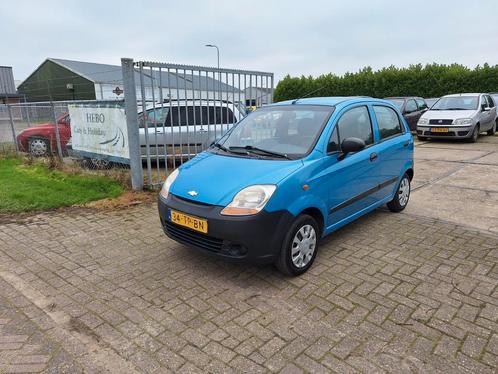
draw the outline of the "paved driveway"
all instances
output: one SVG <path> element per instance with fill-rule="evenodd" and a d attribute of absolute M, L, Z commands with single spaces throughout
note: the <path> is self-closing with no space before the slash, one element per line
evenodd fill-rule
<path fill-rule="evenodd" d="M 310 372 L 369 373 L 396 372 L 495 373 L 498 366 L 498 238 L 489 228 L 495 210 L 490 209 L 485 217 L 480 216 L 489 201 L 479 197 L 484 194 L 497 198 L 479 183 L 495 177 L 497 144 L 483 143 L 477 147 L 464 144 L 428 143 L 418 145 L 415 190 L 408 212 L 393 214 L 381 209 L 344 228 L 325 240 L 312 270 L 299 278 L 284 278 L 271 267 L 257 268 L 231 264 L 207 257 L 167 239 L 160 230 L 155 206 L 145 205 L 117 211 L 69 210 L 26 217 L 0 218 L 0 372 L 184 372 Z M 460 225 L 461 196 L 478 198 L 470 201 L 478 206 L 469 220 Z M 451 203 L 441 199 L 440 189 L 452 190 Z"/>

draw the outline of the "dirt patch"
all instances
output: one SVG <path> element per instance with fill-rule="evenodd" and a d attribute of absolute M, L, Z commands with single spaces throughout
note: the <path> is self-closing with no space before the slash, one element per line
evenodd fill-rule
<path fill-rule="evenodd" d="M 141 192 L 127 191 L 118 197 L 114 198 L 104 199 L 88 203 L 83 205 L 83 207 L 96 209 L 109 210 L 133 206 L 136 205 L 155 202 L 157 199 L 157 192 Z"/>

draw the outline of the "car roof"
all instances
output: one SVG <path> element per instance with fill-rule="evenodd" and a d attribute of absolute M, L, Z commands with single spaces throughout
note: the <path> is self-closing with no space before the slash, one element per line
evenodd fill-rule
<path fill-rule="evenodd" d="M 451 97 L 468 96 L 477 96 L 483 94 L 481 93 L 458 93 L 456 94 L 451 94 L 443 96 L 445 97 Z"/>
<path fill-rule="evenodd" d="M 393 96 L 391 97 L 385 97 L 384 99 L 388 100 L 393 99 L 405 99 L 403 100 L 410 99 L 423 99 L 422 97 L 416 96 Z"/>
<path fill-rule="evenodd" d="M 284 101 L 275 103 L 268 106 L 291 105 L 312 105 L 335 106 L 345 106 L 352 103 L 371 102 L 388 103 L 391 105 L 393 105 L 385 100 L 364 96 L 340 96 L 336 97 L 316 97 L 297 99 Z"/>

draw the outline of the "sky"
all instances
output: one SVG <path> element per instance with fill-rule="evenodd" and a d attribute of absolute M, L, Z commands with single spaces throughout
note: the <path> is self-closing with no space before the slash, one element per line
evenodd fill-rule
<path fill-rule="evenodd" d="M 216 66 L 216 49 L 204 47 L 210 43 L 220 46 L 220 67 L 273 72 L 277 80 L 288 74 L 295 76 L 333 73 L 339 75 L 369 66 L 376 69 L 391 65 L 401 67 L 419 63 L 459 63 L 472 67 L 486 63 L 493 65 L 498 64 L 498 3 L 494 0 L 423 0 L 413 1 L 389 0 L 323 1 L 319 0 L 297 1 L 254 0 L 246 1 L 183 0 L 143 1 L 86 0 L 46 1 L 17 0 L 0 2 L 0 65 L 13 66 L 15 80 L 23 80 L 48 57 L 113 64 L 120 65 L 120 57 L 131 57 L 137 61 L 144 60 L 210 66 Z"/>

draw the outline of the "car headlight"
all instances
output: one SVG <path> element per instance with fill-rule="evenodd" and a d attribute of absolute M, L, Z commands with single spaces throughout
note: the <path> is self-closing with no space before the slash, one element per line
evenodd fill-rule
<path fill-rule="evenodd" d="M 177 177 L 179 173 L 179 169 L 175 169 L 171 174 L 169 174 L 164 183 L 160 192 L 160 195 L 165 198 L 167 198 L 168 197 L 170 188 L 173 183 Z"/>
<path fill-rule="evenodd" d="M 454 120 L 454 125 L 471 125 L 473 124 L 473 120 L 470 118 L 462 118 Z"/>
<path fill-rule="evenodd" d="M 418 125 L 425 125 L 429 123 L 429 120 L 426 118 L 420 118 L 418 121 Z"/>
<path fill-rule="evenodd" d="M 226 215 L 240 216 L 241 215 L 253 215 L 259 213 L 264 207 L 273 194 L 276 189 L 276 185 L 253 185 L 243 189 L 236 194 L 231 203 L 226 206 L 221 212 L 221 214 Z"/>

